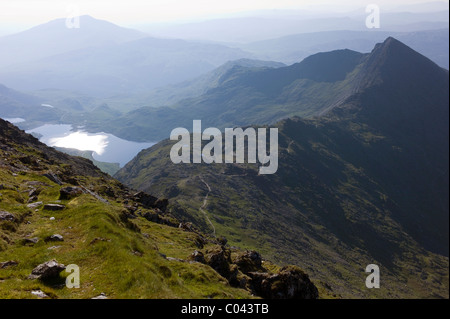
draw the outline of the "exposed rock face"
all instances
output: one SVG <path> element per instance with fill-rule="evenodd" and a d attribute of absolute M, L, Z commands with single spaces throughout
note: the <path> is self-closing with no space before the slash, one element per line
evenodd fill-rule
<path fill-rule="evenodd" d="M 101 293 L 100 295 L 92 298 L 90 299 L 99 300 L 108 299 L 106 295 L 107 294 Z"/>
<path fill-rule="evenodd" d="M 243 254 L 240 254 L 234 258 L 233 259 L 233 263 L 237 265 L 242 272 L 245 273 L 257 271 L 260 271 L 262 266 L 262 258 L 260 254 L 258 252 L 254 251 L 248 251 Z"/>
<path fill-rule="evenodd" d="M 154 213 L 150 213 L 148 212 L 144 214 L 143 217 L 147 219 L 147 220 L 155 223 L 159 223 L 160 222 L 160 218 L 158 214 Z"/>
<path fill-rule="evenodd" d="M 231 254 L 229 250 L 222 246 L 215 249 L 211 249 L 206 251 L 205 259 L 207 264 L 219 273 L 219 274 L 228 279 L 230 275 Z"/>
<path fill-rule="evenodd" d="M 31 209 L 35 209 L 43 205 L 43 202 L 33 202 L 35 203 L 31 203 L 26 206 Z"/>
<path fill-rule="evenodd" d="M 284 267 L 277 273 L 270 273 L 263 267 L 261 255 L 255 251 L 250 251 L 233 253 L 233 258 L 229 248 L 221 245 L 206 251 L 205 255 L 196 250 L 190 257 L 191 260 L 207 264 L 215 270 L 229 282 L 231 286 L 238 287 L 252 291 L 252 293 L 266 299 L 317 299 L 319 295 L 316 287 L 310 280 L 308 276 L 299 268 L 295 266 L 288 266 Z"/>
<path fill-rule="evenodd" d="M 4 211 L 0 211 L 0 220 L 5 220 L 9 221 L 14 222 L 16 219 L 14 215 L 8 212 Z"/>
<path fill-rule="evenodd" d="M 196 250 L 196 251 L 193 252 L 190 257 L 190 260 L 201 263 L 205 264 L 206 262 L 204 255 L 202 252 Z"/>
<path fill-rule="evenodd" d="M 63 236 L 62 236 L 58 234 L 53 234 L 55 235 L 52 235 L 46 238 L 46 241 L 64 241 L 64 240 Z"/>
<path fill-rule="evenodd" d="M 5 262 L 0 262 L 0 269 L 4 269 L 9 267 L 13 267 L 18 265 L 18 262 L 16 261 L 7 261 Z"/>
<path fill-rule="evenodd" d="M 168 199 L 159 199 L 151 195 L 147 194 L 143 192 L 138 192 L 132 196 L 132 200 L 133 200 L 141 204 L 146 208 L 157 208 L 164 212 L 167 210 L 168 203 Z"/>
<path fill-rule="evenodd" d="M 83 194 L 83 190 L 79 187 L 65 187 L 60 189 L 60 200 L 69 200 L 77 197 Z"/>
<path fill-rule="evenodd" d="M 169 202 L 168 199 L 158 199 L 155 204 L 155 208 L 157 208 L 161 210 L 162 212 L 166 212 Z"/>
<path fill-rule="evenodd" d="M 47 279 L 51 278 L 58 277 L 60 272 L 66 269 L 65 265 L 61 264 L 59 264 L 56 260 L 52 260 L 45 263 L 39 265 L 35 268 L 33 270 L 30 276 L 29 275 L 29 279 Z"/>
<path fill-rule="evenodd" d="M 59 185 L 62 185 L 62 183 L 60 179 L 59 179 L 57 175 L 51 172 L 47 173 L 42 175 L 47 178 L 51 181 Z"/>
<path fill-rule="evenodd" d="M 167 225 L 173 227 L 178 227 L 179 223 L 173 220 L 172 220 L 166 216 L 162 216 L 156 213 L 146 213 L 141 216 L 147 219 L 147 220 L 155 223 Z"/>
<path fill-rule="evenodd" d="M 150 207 L 148 208 L 154 207 L 155 203 L 159 199 L 151 195 L 147 194 L 143 192 L 139 192 L 133 195 L 132 199 L 141 204 L 145 207 Z"/>
<path fill-rule="evenodd" d="M 32 203 L 37 201 L 38 199 L 38 197 L 41 192 L 41 190 L 34 188 L 32 188 L 29 192 L 29 196 L 28 203 Z"/>
<path fill-rule="evenodd" d="M 254 291 L 263 298 L 272 299 L 317 299 L 319 294 L 317 289 L 306 274 L 300 269 L 294 266 L 288 266 L 282 268 L 280 272 L 277 274 L 260 273 L 254 272 L 248 274 L 252 279 L 251 283 Z"/>
<path fill-rule="evenodd" d="M 23 239 L 23 243 L 26 245 L 33 245 L 38 243 L 39 242 L 39 238 L 35 237 L 33 238 L 27 238 Z"/>
<path fill-rule="evenodd" d="M 43 292 L 44 291 L 39 290 L 34 290 L 30 293 L 33 295 L 39 298 L 47 298 L 50 297 Z"/>

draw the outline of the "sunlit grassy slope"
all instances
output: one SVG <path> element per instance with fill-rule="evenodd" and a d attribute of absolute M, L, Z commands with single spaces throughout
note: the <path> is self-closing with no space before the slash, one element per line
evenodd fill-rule
<path fill-rule="evenodd" d="M 157 208 L 149 208 L 134 201 L 130 190 L 100 171 L 88 160 L 69 156 L 49 148 L 3 121 L 0 126 L 0 211 L 12 214 L 15 220 L 0 220 L 0 262 L 15 261 L 17 265 L 0 269 L 0 298 L 38 298 L 30 293 L 39 289 L 51 298 L 93 298 L 103 293 L 109 298 L 253 298 L 250 291 L 231 287 L 228 281 L 208 265 L 186 261 L 195 250 L 204 251 L 217 249 L 219 243 L 213 238 L 209 239 L 197 232 L 187 231 L 177 227 L 179 223 L 172 217 Z M 47 281 L 27 279 L 36 266 L 53 259 L 65 265 L 74 264 L 80 266 L 81 284 L 80 289 L 68 289 L 65 285 L 66 272 L 62 272 L 58 278 Z M 86 191 L 69 199 L 61 199 L 60 190 L 66 186 L 79 187 Z M 142 216 L 146 214 L 159 214 L 159 223 L 150 222 Z M 57 211 L 46 210 L 46 204 L 64 205 L 64 209 Z M 55 234 L 63 235 L 64 241 L 49 242 L 48 237 Z M 130 214 L 130 206 L 137 209 L 136 215 Z M 266 262 L 266 269 L 278 269 Z M 30 207 L 29 202 L 43 204 Z"/>

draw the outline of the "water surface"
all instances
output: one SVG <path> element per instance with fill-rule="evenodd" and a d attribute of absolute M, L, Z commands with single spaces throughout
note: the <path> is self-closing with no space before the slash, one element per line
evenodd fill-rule
<path fill-rule="evenodd" d="M 57 125 L 51 124 L 47 124 L 40 127 L 26 131 L 29 133 L 37 133 L 39 137 L 40 141 L 52 147 L 59 147 L 75 149 L 83 151 L 93 151 L 93 157 L 99 161 L 113 163 L 119 163 L 122 167 L 130 161 L 142 150 L 152 146 L 156 143 L 142 143 L 124 140 L 111 134 L 103 133 L 88 133 L 82 130 L 76 130 L 71 125 L 61 124 Z"/>

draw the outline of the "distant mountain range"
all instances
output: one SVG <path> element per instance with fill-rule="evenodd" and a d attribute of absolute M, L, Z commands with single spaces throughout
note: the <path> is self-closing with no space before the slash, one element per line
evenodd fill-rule
<path fill-rule="evenodd" d="M 220 85 L 198 98 L 184 101 L 164 114 L 164 109 L 137 111 L 128 120 L 142 136 L 158 123 L 163 122 L 170 129 L 202 118 L 205 127 L 235 127 L 252 123 L 269 124 L 279 129 L 279 169 L 276 175 L 258 175 L 257 164 L 209 164 L 175 165 L 168 158 L 173 141 L 165 140 L 142 152 L 115 176 L 120 180 L 135 188 L 169 198 L 173 214 L 182 220 L 192 222 L 206 232 L 226 237 L 231 245 L 249 249 L 258 248 L 274 260 L 294 263 L 307 270 L 319 285 L 336 296 L 374 298 L 448 298 L 449 260 L 449 72 L 394 38 L 389 38 L 366 54 L 343 50 L 314 55 L 293 66 L 274 69 L 234 68 L 221 78 Z M 379 265 L 382 273 L 382 288 L 373 290 L 364 289 L 365 267 L 373 263 Z M 310 116 L 302 119 L 293 115 Z"/>
<path fill-rule="evenodd" d="M 222 77 L 235 67 L 262 68 L 277 68 L 287 66 L 282 63 L 278 62 L 247 59 L 240 59 L 238 60 L 230 61 L 211 71 L 198 77 L 180 83 L 156 88 L 144 94 L 134 95 L 127 94 L 122 96 L 116 96 L 107 100 L 112 106 L 118 109 L 136 109 L 144 106 L 157 107 L 172 105 L 182 100 L 197 97 L 203 95 L 209 90 L 219 86 Z"/>
<path fill-rule="evenodd" d="M 303 33 L 313 33 L 335 31 L 368 31 L 365 22 L 368 15 L 365 11 L 366 3 L 359 3 L 347 8 L 341 3 L 330 3 L 328 7 L 324 7 L 319 11 L 312 8 L 303 10 L 270 10 L 258 12 L 250 12 L 239 16 L 219 19 L 209 19 L 199 22 L 160 26 L 153 24 L 135 26 L 140 29 L 160 37 L 174 37 L 197 41 L 218 41 L 224 43 L 240 44 L 265 40 Z M 448 2 L 428 5 L 400 7 L 394 10 L 388 10 L 384 6 L 380 7 L 382 13 L 381 20 L 381 31 L 398 32 L 410 32 L 448 28 L 449 22 L 449 13 Z"/>
<path fill-rule="evenodd" d="M 330 52 L 315 54 L 294 65 L 277 68 L 248 68 L 237 65 L 222 74 L 218 81 L 218 85 L 200 96 L 179 101 L 170 107 L 156 108 L 146 107 L 129 112 L 116 120 L 105 123 L 86 123 L 87 127 L 93 130 L 103 129 L 126 139 L 145 141 L 155 141 L 168 137 L 171 130 L 177 127 L 192 127 L 192 119 L 202 119 L 205 125 L 221 128 L 248 125 L 249 123 L 260 124 L 267 124 L 274 123 L 282 119 L 294 116 L 309 117 L 317 116 L 327 112 L 331 108 L 343 102 L 357 90 L 360 85 L 361 70 L 371 54 L 364 54 L 349 50 L 339 50 Z M 424 57 L 431 64 L 435 64 Z M 433 67 L 440 69 L 437 65 Z"/>
<path fill-rule="evenodd" d="M 282 12 L 183 25 L 147 34 L 83 15 L 79 29 L 67 29 L 62 18 L 0 40 L 0 118 L 22 118 L 21 129 L 47 124 L 72 124 L 90 132 L 106 132 L 127 140 L 160 143 L 142 152 L 115 175 L 127 187 L 97 169 L 89 160 L 62 154 L 0 119 L 0 278 L 0 295 L 25 299 L 35 288 L 53 298 L 66 298 L 70 294 L 43 281 L 22 280 L 39 264 L 57 256 L 61 263 L 79 263 L 94 276 L 91 283 L 76 296 L 88 299 L 103 291 L 110 297 L 183 298 L 243 298 L 260 297 L 330 298 L 449 298 L 449 138 L 448 3 L 431 3 L 383 13 L 383 30 L 366 30 L 363 11 L 326 16 L 306 12 Z M 174 165 L 168 156 L 174 142 L 167 139 L 175 127 L 192 128 L 192 120 L 202 120 L 203 127 L 276 127 L 279 131 L 279 169 L 276 175 L 260 175 L 254 164 L 200 165 Z M 382 289 L 365 289 L 366 265 L 380 265 Z M 115 165 L 96 163 L 111 174 L 119 168 Z M 65 238 L 56 248 L 50 239 L 54 233 Z M 154 34 L 171 36 L 172 31 L 185 39 L 157 38 Z M 91 158 L 92 153 L 64 150 L 74 154 Z M 113 277 L 103 276 L 114 269 Z"/>
<path fill-rule="evenodd" d="M 24 128 L 33 128 L 44 123 L 68 123 L 80 125 L 90 124 L 95 125 L 120 118 L 126 110 L 134 110 L 147 105 L 154 107 L 170 105 L 184 99 L 200 96 L 210 89 L 217 87 L 220 83 L 220 78 L 229 71 L 236 66 L 261 68 L 277 68 L 285 65 L 277 62 L 243 59 L 228 62 L 214 70 L 193 79 L 176 84 L 152 90 L 144 94 L 124 94 L 105 99 L 92 97 L 86 94 L 54 89 L 34 91 L 30 94 L 24 94 L 0 84 L 0 116 L 4 118 L 21 118 L 27 121 L 20 124 Z"/>
<path fill-rule="evenodd" d="M 274 39 L 237 45 L 247 52 L 255 54 L 258 58 L 279 61 L 287 64 L 291 64 L 300 61 L 308 56 L 316 53 L 339 49 L 349 49 L 361 52 L 370 52 L 373 47 L 376 43 L 381 42 L 389 36 L 393 36 L 420 53 L 426 56 L 442 67 L 449 69 L 449 28 L 444 29 L 413 32 L 390 32 L 381 30 L 373 31 L 335 31 L 297 34 Z"/>
<path fill-rule="evenodd" d="M 22 118 L 31 121 L 39 120 L 42 121 L 53 121 L 58 120 L 62 114 L 62 112 L 43 106 L 41 100 L 37 97 L 19 92 L 0 84 L 0 117 L 5 118 Z"/>
<path fill-rule="evenodd" d="M 326 29 L 343 31 L 304 33 L 311 29 L 292 27 L 289 36 L 257 42 L 218 44 L 219 37 L 214 38 L 216 42 L 192 41 L 158 38 L 152 37 L 142 32 L 117 26 L 109 22 L 95 19 L 89 16 L 80 16 L 80 28 L 68 29 L 65 24 L 65 19 L 55 20 L 20 33 L 0 38 L 0 83 L 19 91 L 29 92 L 43 90 L 64 90 L 69 95 L 75 94 L 110 100 L 116 110 L 124 112 L 143 106 L 157 106 L 174 104 L 182 98 L 193 97 L 207 89 L 207 84 L 203 88 L 182 89 L 187 94 L 181 94 L 179 84 L 202 76 L 231 61 L 244 59 L 277 61 L 287 64 L 296 63 L 315 53 L 339 49 L 350 49 L 360 52 L 369 52 L 371 47 L 389 36 L 395 36 L 443 67 L 448 67 L 448 16 L 446 21 L 442 12 L 432 12 L 412 18 L 408 14 L 398 21 L 415 21 L 419 17 L 442 25 L 433 27 L 428 32 L 426 27 L 409 28 L 407 32 L 396 32 L 386 28 L 376 31 L 360 28 L 355 31 L 344 31 L 343 27 Z M 254 27 L 253 33 L 269 35 L 262 30 L 280 25 L 263 19 L 263 29 L 257 31 L 258 22 Z M 297 23 L 294 18 L 285 19 L 283 23 Z M 325 25 L 333 19 L 321 19 L 321 25 Z M 238 24 L 233 24 L 228 31 L 240 28 Z M 252 25 L 252 19 L 243 19 L 247 25 Z M 245 28 L 232 33 L 241 35 Z M 207 32 L 213 33 L 213 29 L 208 28 Z M 415 29 L 423 31 L 417 32 L 410 32 Z"/>
<path fill-rule="evenodd" d="M 45 58 L 78 50 L 88 50 L 94 47 L 110 46 L 147 37 L 148 35 L 140 31 L 124 28 L 103 20 L 95 19 L 89 16 L 82 16 L 79 18 L 80 28 L 76 28 L 70 29 L 66 27 L 66 19 L 57 19 L 16 34 L 0 37 L 0 67 L 15 65 L 26 62 L 38 61 Z"/>
<path fill-rule="evenodd" d="M 179 40 L 153 38 L 137 31 L 122 28 L 107 22 L 85 16 L 81 18 L 79 29 L 67 29 L 63 18 L 15 35 L 0 38 L 0 83 L 24 91 L 47 89 L 59 89 L 84 93 L 89 95 L 105 97 L 123 93 L 142 93 L 157 87 L 180 82 L 197 77 L 231 60 L 253 57 L 244 51 L 216 44 L 198 43 Z M 39 47 L 44 50 L 35 50 Z"/>

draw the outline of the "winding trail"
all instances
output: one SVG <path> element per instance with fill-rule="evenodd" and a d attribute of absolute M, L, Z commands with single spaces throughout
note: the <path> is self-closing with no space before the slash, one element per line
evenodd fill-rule
<path fill-rule="evenodd" d="M 208 191 L 205 197 L 204 198 L 202 206 L 199 209 L 203 214 L 211 226 L 213 230 L 213 236 L 216 237 L 216 232 L 215 228 L 208 215 L 204 209 L 205 209 L 208 203 L 208 199 L 209 195 L 211 192 L 212 191 L 210 185 L 205 181 L 201 175 L 199 175 L 200 180 L 205 184 L 208 189 Z"/>

